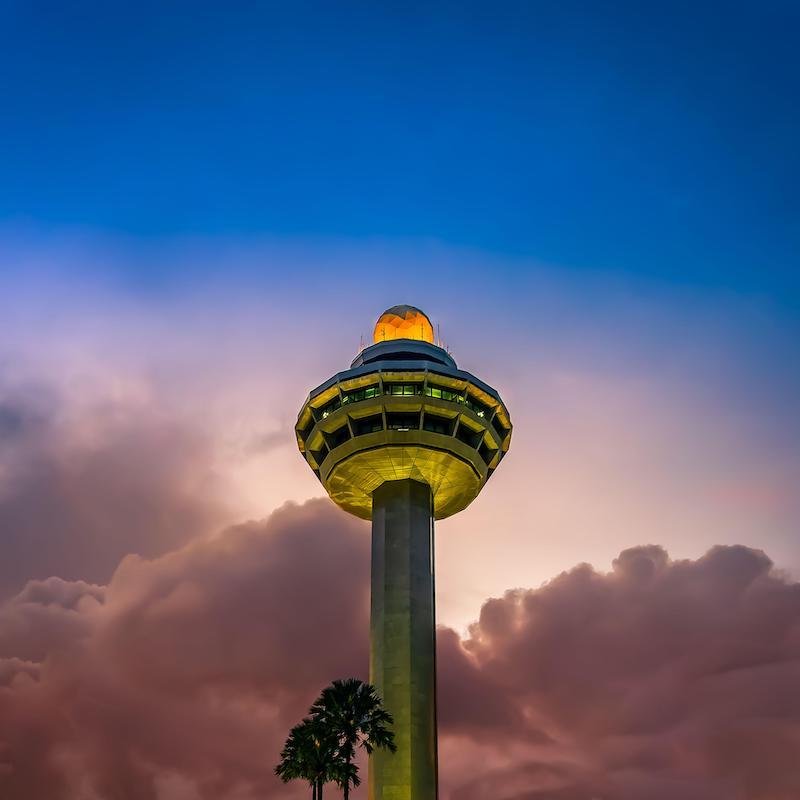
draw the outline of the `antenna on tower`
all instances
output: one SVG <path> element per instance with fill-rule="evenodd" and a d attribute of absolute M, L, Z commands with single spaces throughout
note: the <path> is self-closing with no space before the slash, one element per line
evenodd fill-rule
<path fill-rule="evenodd" d="M 441 343 L 440 326 L 439 322 L 437 320 L 437 346 L 441 347 L 442 345 Z"/>

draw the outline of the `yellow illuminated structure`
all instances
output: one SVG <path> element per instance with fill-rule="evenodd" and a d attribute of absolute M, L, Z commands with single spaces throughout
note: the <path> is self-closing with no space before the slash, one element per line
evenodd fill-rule
<path fill-rule="evenodd" d="M 370 678 L 395 719 L 396 755 L 376 751 L 370 760 L 369 800 L 435 800 L 437 792 L 433 522 L 461 511 L 475 499 L 509 448 L 512 426 L 507 409 L 496 391 L 469 373 L 459 370 L 451 355 L 433 343 L 433 327 L 428 317 L 414 306 L 396 306 L 383 313 L 375 326 L 375 343 L 356 356 L 349 370 L 338 373 L 310 393 L 298 416 L 296 431 L 299 448 L 332 499 L 345 510 L 372 523 L 372 576 Z"/>
<path fill-rule="evenodd" d="M 434 333 L 432 324 L 426 314 L 416 307 L 407 305 L 397 305 L 384 312 L 376 323 L 373 336 L 374 343 L 398 339 L 409 339 L 434 343 Z"/>

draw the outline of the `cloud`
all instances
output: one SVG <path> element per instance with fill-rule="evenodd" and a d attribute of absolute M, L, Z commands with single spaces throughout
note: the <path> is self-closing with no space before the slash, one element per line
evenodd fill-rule
<path fill-rule="evenodd" d="M 662 547 L 648 546 L 624 550 L 608 575 L 582 564 L 536 590 L 517 590 L 486 603 L 457 657 L 442 661 L 445 673 L 471 671 L 478 695 L 486 684 L 520 711 L 515 724 L 500 710 L 493 721 L 503 726 L 502 741 L 519 742 L 531 732 L 545 732 L 551 741 L 494 777 L 492 795 L 498 798 L 603 798 L 607 800 L 672 797 L 729 800 L 786 800 L 800 795 L 800 769 L 795 758 L 800 749 L 800 698 L 794 689 L 800 680 L 800 584 L 785 582 L 762 552 L 742 547 L 716 547 L 696 561 L 671 561 Z M 485 776 L 466 777 L 453 791 L 453 800 L 482 797 Z M 448 732 L 470 732 L 468 722 L 460 722 Z"/>
<path fill-rule="evenodd" d="M 0 796 L 6 798 L 187 800 L 304 797 L 305 787 L 277 784 L 271 770 L 287 728 L 301 716 L 319 688 L 335 676 L 365 675 L 367 660 L 369 541 L 368 527 L 321 500 L 281 508 L 264 521 L 242 524 L 151 560 L 125 557 L 106 586 L 54 578 L 32 582 L 0 608 Z M 583 564 L 534 590 L 515 590 L 487 602 L 465 639 L 445 627 L 439 633 L 442 800 L 552 800 L 693 798 L 711 800 L 787 800 L 800 792 L 796 755 L 800 741 L 800 585 L 786 581 L 762 552 L 740 547 L 717 547 L 696 561 L 672 561 L 663 549 L 650 545 L 623 551 L 608 574 Z"/>
<path fill-rule="evenodd" d="M 280 447 L 290 446 L 294 447 L 296 443 L 293 434 L 281 429 L 260 433 L 253 436 L 248 445 L 247 450 L 250 454 L 266 455 Z"/>
<path fill-rule="evenodd" d="M 144 453 L 132 489 L 137 513 L 150 507 L 154 512 L 140 532 L 115 519 L 135 540 L 130 550 L 148 556 L 168 551 L 209 526 L 198 521 L 158 528 L 172 513 L 167 496 L 159 501 L 160 482 L 182 474 L 200 484 L 195 500 L 217 499 L 206 480 L 209 464 L 225 481 L 230 514 L 214 527 L 247 518 L 259 518 L 289 499 L 301 502 L 324 491 L 297 451 L 290 428 L 309 388 L 347 366 L 381 310 L 398 301 L 396 282 L 363 281 L 366 274 L 402 274 L 413 301 L 435 317 L 461 366 L 497 388 L 511 408 L 515 442 L 502 468 L 467 512 L 440 525 L 439 616 L 461 631 L 472 620 L 481 601 L 512 586 L 537 586 L 581 558 L 605 569 L 620 550 L 646 538 L 664 544 L 674 556 L 697 558 L 716 542 L 763 546 L 775 561 L 800 576 L 800 554 L 794 534 L 799 510 L 800 373 L 785 349 L 798 338 L 797 322 L 761 300 L 697 286 L 673 287 L 542 265 L 425 242 L 306 242 L 247 237 L 128 237 L 87 230 L 0 230 L 0 301 L 0 371 L 20 370 L 60 387 L 51 405 L 34 398 L 41 386 L 17 398 L 56 428 L 57 438 L 41 443 L 46 459 L 72 469 L 100 445 L 90 435 L 98 434 L 124 467 L 126 445 L 113 446 L 114 431 L 143 431 L 142 445 L 162 436 L 165 450 Z M 79 520 L 61 548 L 69 562 L 61 570 L 43 532 L 20 535 L 34 570 L 19 561 L 12 592 L 30 578 L 60 577 L 105 582 L 124 550 L 105 556 L 101 549 L 113 546 L 115 525 Z M 72 442 L 63 393 L 82 395 L 78 424 L 87 441 Z M 475 314 L 472 285 L 493 274 L 485 305 L 504 312 Z M 115 419 L 90 430 L 91 405 L 118 409 Z M 104 565 L 92 573 L 80 571 L 77 554 Z M 148 487 L 149 471 L 157 475 L 163 459 L 177 462 Z M 87 525 L 93 530 L 86 547 L 77 538 Z M 67 521 L 78 511 L 60 509 Z"/>
<path fill-rule="evenodd" d="M 216 528 L 222 519 L 222 487 L 213 470 L 211 443 L 196 429 L 163 412 L 156 401 L 117 391 L 113 397 L 96 397 L 82 407 L 49 384 L 4 380 L 0 373 L 0 576 L 0 600 L 9 596 L 31 578 L 61 577 L 106 582 L 122 557 L 131 552 L 150 557 L 174 549 L 193 537 Z"/>
<path fill-rule="evenodd" d="M 177 776 L 197 797 L 278 796 L 272 769 L 286 729 L 306 710 L 313 692 L 335 675 L 362 674 L 367 659 L 365 633 L 368 625 L 368 534 L 363 525 L 319 500 L 302 507 L 286 506 L 264 523 L 247 523 L 152 561 L 127 556 L 106 588 L 56 579 L 34 581 L 0 609 L 0 755 L 0 796 L 7 798 L 160 798 Z"/>

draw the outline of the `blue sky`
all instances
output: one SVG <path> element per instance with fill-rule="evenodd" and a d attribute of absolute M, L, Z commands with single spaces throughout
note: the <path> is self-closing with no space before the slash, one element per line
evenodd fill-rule
<path fill-rule="evenodd" d="M 92 410 L 99 406 L 135 422 L 152 408 L 211 443 L 214 470 L 227 478 L 232 521 L 265 515 L 288 499 L 303 501 L 323 491 L 294 448 L 291 427 L 307 391 L 349 363 L 382 309 L 407 301 L 430 313 L 459 363 L 502 391 L 514 419 L 514 447 L 479 502 L 440 529 L 442 619 L 469 623 L 483 599 L 513 586 L 535 585 L 585 559 L 603 570 L 624 547 L 656 541 L 678 558 L 698 557 L 715 543 L 762 547 L 781 566 L 800 576 L 797 520 L 800 515 L 800 316 L 798 163 L 800 75 L 795 47 L 800 15 L 797 4 L 497 3 L 475 4 L 227 3 L 0 3 L 0 399 L 24 386 L 50 387 L 73 436 L 103 437 Z M 251 445 L 278 441 L 266 454 Z"/>
<path fill-rule="evenodd" d="M 536 588 L 584 562 L 606 573 L 624 549 L 659 544 L 676 560 L 698 559 L 719 544 L 762 550 L 791 580 L 800 580 L 800 155 L 800 2 L 564 1 L 325 2 L 0 0 L 0 616 L 9 609 L 11 681 L 0 720 L 28 731 L 21 750 L 0 748 L 0 782 L 64 780 L 63 790 L 103 792 L 121 765 L 129 794 L 187 798 L 211 786 L 225 794 L 219 764 L 233 762 L 233 782 L 259 773 L 270 738 L 250 736 L 291 693 L 260 691 L 310 663 L 261 669 L 297 635 L 296 615 L 272 606 L 270 568 L 285 572 L 287 550 L 237 550 L 235 533 L 218 551 L 202 549 L 205 536 L 325 494 L 298 450 L 292 427 L 309 390 L 349 364 L 384 308 L 407 302 L 428 311 L 460 366 L 499 390 L 515 426 L 508 456 L 469 509 L 436 525 L 437 621 L 465 633 L 486 600 L 518 587 Z M 780 672 L 795 641 L 771 579 L 738 591 L 765 563 L 756 553 L 716 551 L 702 562 L 674 564 L 647 585 L 646 558 L 588 583 L 633 606 L 581 639 L 621 653 L 622 672 L 603 671 L 568 647 L 573 683 L 551 684 L 552 668 L 507 696 L 546 722 L 548 688 L 590 710 L 582 728 L 569 709 L 552 719 L 553 748 L 535 746 L 519 779 L 534 794 L 537 774 L 552 789 L 576 765 L 574 792 L 584 791 L 605 766 L 625 796 L 707 796 L 731 776 L 785 777 L 773 755 L 792 757 L 788 719 L 764 709 L 794 710 Z M 186 616 L 186 630 L 138 674 L 115 643 L 134 641 L 113 620 L 153 619 L 138 639 L 159 642 Z M 458 797 L 485 795 L 465 782 L 464 763 L 494 769 L 481 737 L 473 750 L 442 750 L 458 773 Z M 253 644 L 260 685 L 240 663 L 249 651 L 217 646 L 219 630 Z M 750 759 L 721 771 L 720 746 L 730 757 L 734 716 Z M 577 610 L 561 580 L 542 590 L 543 608 Z M 172 748 L 171 725 L 196 719 L 186 739 L 204 765 Z M 625 644 L 627 633 L 660 656 L 654 670 Z M 299 541 L 312 572 L 333 551 Z M 681 633 L 662 612 L 671 607 L 700 624 Z M 239 659 L 223 686 L 217 654 L 231 651 Z M 528 646 L 512 637 L 497 656 L 510 662 Z M 127 747 L 110 737 L 100 708 L 109 708 Z M 112 585 L 101 615 L 95 608 L 99 589 L 75 580 Z M 585 686 L 613 699 L 606 707 L 580 699 Z M 500 630 L 491 622 L 472 639 L 481 649 Z M 658 610 L 659 638 L 638 635 L 651 629 L 647 608 Z M 32 580 L 53 577 L 6 604 L 3 600 Z M 248 763 L 232 734 L 257 743 Z M 651 745 L 690 758 L 649 759 Z M 715 611 L 735 603 L 742 627 Z M 696 647 L 712 620 L 722 636 Z M 255 545 L 261 527 L 250 522 L 240 532 Z M 249 577 L 261 562 L 263 599 Z M 29 659 L 47 655 L 40 682 Z M 707 710 L 695 703 L 700 684 L 707 688 Z M 669 664 L 693 683 L 670 682 Z M 19 797 L 57 797 L 23 787 Z M 667 741 L 663 725 L 687 736 Z"/>
<path fill-rule="evenodd" d="M 709 284 L 794 302 L 798 288 L 800 79 L 796 46 L 800 9 L 795 3 L 531 3 L 103 3 L 9 2 L 0 3 L 0 218 L 5 229 L 90 229 L 148 240 L 180 235 L 354 239 L 429 240 L 582 270 L 649 277 L 678 284 Z M 148 280 L 148 267 L 136 263 L 137 279 Z M 170 266 L 152 266 L 154 280 Z"/>

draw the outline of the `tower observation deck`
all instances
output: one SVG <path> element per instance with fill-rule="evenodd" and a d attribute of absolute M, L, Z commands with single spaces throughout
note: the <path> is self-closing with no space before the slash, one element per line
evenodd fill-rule
<path fill-rule="evenodd" d="M 396 755 L 378 751 L 370 758 L 369 800 L 435 800 L 437 793 L 435 632 L 433 522 L 461 511 L 475 499 L 508 450 L 512 429 L 509 414 L 497 391 L 457 366 L 453 358 L 434 342 L 433 327 L 427 316 L 414 306 L 395 306 L 382 314 L 375 326 L 374 343 L 359 353 L 350 366 L 311 391 L 298 416 L 296 432 L 300 450 L 334 502 L 355 516 L 372 520 L 370 677 L 395 721 Z"/>

